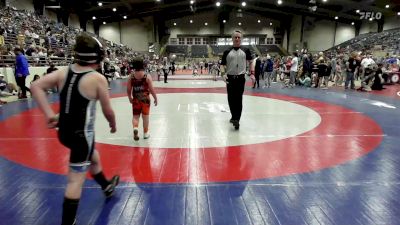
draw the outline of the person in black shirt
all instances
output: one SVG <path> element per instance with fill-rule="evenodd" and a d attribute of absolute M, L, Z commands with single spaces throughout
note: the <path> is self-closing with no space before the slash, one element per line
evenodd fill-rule
<path fill-rule="evenodd" d="M 383 64 L 381 63 L 378 64 L 378 69 L 376 70 L 373 83 L 371 87 L 372 90 L 380 90 L 384 89 L 383 86 L 383 79 L 382 74 L 383 74 L 382 70 Z"/>
<path fill-rule="evenodd" d="M 253 88 L 255 88 L 257 84 L 257 88 L 259 88 L 259 81 L 261 73 L 261 60 L 256 53 L 256 59 L 257 57 L 256 61 L 255 66 L 254 72 L 255 70 L 255 77 L 256 81 L 254 83 Z"/>
<path fill-rule="evenodd" d="M 47 69 L 46 74 L 49 74 L 54 71 L 58 70 L 53 63 L 51 63 L 49 68 Z"/>
<path fill-rule="evenodd" d="M 77 37 L 74 49 L 76 62 L 65 69 L 55 71 L 32 83 L 32 93 L 40 108 L 46 117 L 48 129 L 58 127 L 58 137 L 60 142 L 66 147 L 70 149 L 69 170 L 67 177 L 68 181 L 64 197 L 62 220 L 62 225 L 72 225 L 76 223 L 76 214 L 87 172 L 89 171 L 95 180 L 101 187 L 105 196 L 111 198 L 119 181 L 119 176 L 114 176 L 111 180 L 107 180 L 103 172 L 99 153 L 95 148 L 94 126 L 96 111 L 96 102 L 99 100 L 103 113 L 109 124 L 111 133 L 116 133 L 116 128 L 115 115 L 111 105 L 105 77 L 96 71 L 103 59 L 104 55 L 102 44 L 95 38 L 85 34 Z M 55 114 L 48 101 L 45 92 L 49 89 L 56 86 L 60 88 L 60 111 L 59 116 Z"/>
<path fill-rule="evenodd" d="M 244 90 L 245 83 L 246 63 L 249 63 L 250 72 L 253 76 L 254 70 L 252 63 L 252 57 L 249 49 L 241 47 L 241 43 L 242 33 L 239 31 L 235 31 L 232 36 L 233 42 L 233 47 L 229 49 L 224 52 L 221 61 L 223 78 L 227 85 L 228 102 L 230 110 L 232 116 L 230 120 L 236 130 L 240 129 L 239 128 L 239 122 L 241 117 L 242 109 L 242 102 Z"/>
<path fill-rule="evenodd" d="M 326 64 L 324 59 L 320 59 L 319 62 L 318 66 L 317 64 L 318 72 L 318 78 L 316 79 L 315 88 L 318 88 L 320 80 L 322 83 L 322 79 L 328 74 L 328 68 L 327 64 Z M 323 81 L 326 82 L 326 81 L 327 80 Z"/>
<path fill-rule="evenodd" d="M 360 61 L 357 60 L 357 55 L 358 54 L 353 52 L 350 58 L 346 64 L 347 70 L 346 69 L 347 73 L 345 84 L 345 89 L 348 89 L 349 83 L 351 83 L 351 89 L 355 89 L 354 78 L 354 74 L 357 73 L 360 66 Z"/>

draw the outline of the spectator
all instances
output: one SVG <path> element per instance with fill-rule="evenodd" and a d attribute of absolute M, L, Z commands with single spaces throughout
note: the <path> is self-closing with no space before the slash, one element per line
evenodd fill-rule
<path fill-rule="evenodd" d="M 345 84 L 345 89 L 349 89 L 348 88 L 350 82 L 350 85 L 351 89 L 355 89 L 354 78 L 354 74 L 357 73 L 360 66 L 360 62 L 357 59 L 357 53 L 353 52 L 351 55 L 350 59 L 348 60 L 346 64 L 347 68 L 346 67 L 347 74 Z"/>
<path fill-rule="evenodd" d="M 5 45 L 5 40 L 3 35 L 3 31 L 1 34 L 0 32 L 0 47 Z"/>
<path fill-rule="evenodd" d="M 26 93 L 27 89 L 25 83 L 26 78 L 29 74 L 29 67 L 28 62 L 25 55 L 23 55 L 20 48 L 16 47 L 14 50 L 16 56 L 15 67 L 15 76 L 17 84 L 20 88 L 20 92 L 18 97 L 19 99 L 23 99 L 27 98 Z"/>
<path fill-rule="evenodd" d="M 269 55 L 268 55 L 266 60 L 264 64 L 264 71 L 265 83 L 265 87 L 269 88 L 271 85 L 273 70 L 274 65 L 273 61 Z"/>
<path fill-rule="evenodd" d="M 37 80 L 41 79 L 39 78 L 41 77 L 37 74 L 35 74 L 33 80 L 32 79 L 31 84 Z"/>
<path fill-rule="evenodd" d="M 25 44 L 25 36 L 21 31 L 17 36 L 17 45 L 21 46 L 20 47 L 20 49 L 21 47 L 22 49 Z"/>
<path fill-rule="evenodd" d="M 49 74 L 54 71 L 58 70 L 53 63 L 50 63 L 50 67 L 47 69 L 46 74 Z"/>
<path fill-rule="evenodd" d="M 295 85 L 295 81 L 298 69 L 298 54 L 297 52 L 293 52 L 293 57 L 291 61 L 290 74 L 290 80 L 289 87 L 294 87 Z"/>
<path fill-rule="evenodd" d="M 255 73 L 254 75 L 255 77 L 255 81 L 253 87 L 254 88 L 255 88 L 257 84 L 257 88 L 259 88 L 259 81 L 262 70 L 261 67 L 261 62 L 262 64 L 261 60 L 257 54 L 255 56 L 254 62 L 255 60 L 255 70 L 254 68 Z"/>
<path fill-rule="evenodd" d="M 311 79 L 308 74 L 303 78 L 305 79 L 300 78 L 299 81 L 300 85 L 306 87 L 311 87 Z"/>
<path fill-rule="evenodd" d="M 384 64 L 380 63 L 378 65 L 378 69 L 376 70 L 373 83 L 371 87 L 372 90 L 380 90 L 384 89 L 383 85 L 384 81 L 382 69 L 383 65 Z"/>
<path fill-rule="evenodd" d="M 7 83 L 4 79 L 4 75 L 0 73 L 0 95 L 1 97 L 8 96 L 16 95 L 18 93 L 15 85 L 11 83 Z"/>

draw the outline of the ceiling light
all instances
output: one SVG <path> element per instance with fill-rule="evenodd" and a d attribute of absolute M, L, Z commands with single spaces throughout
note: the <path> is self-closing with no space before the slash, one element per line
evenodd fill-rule
<path fill-rule="evenodd" d="M 124 19 L 127 19 L 127 16 L 123 16 Z"/>
<path fill-rule="evenodd" d="M 96 17 L 94 16 L 91 18 L 94 20 L 96 20 Z"/>
<path fill-rule="evenodd" d="M 400 12 L 398 12 L 397 15 L 400 16 Z"/>
<path fill-rule="evenodd" d="M 323 0 L 323 2 L 327 2 L 327 0 Z"/>
<path fill-rule="evenodd" d="M 102 2 L 98 2 L 98 6 L 102 7 L 101 6 L 104 4 Z"/>
<path fill-rule="evenodd" d="M 354 25 L 356 23 L 352 22 L 351 25 Z"/>
<path fill-rule="evenodd" d="M 103 24 L 105 25 L 106 23 L 104 20 Z"/>
<path fill-rule="evenodd" d="M 274 25 L 272 24 L 274 23 L 270 22 L 270 26 Z"/>
<path fill-rule="evenodd" d="M 389 7 L 388 3 L 385 7 L 385 8 L 389 8 Z"/>
<path fill-rule="evenodd" d="M 262 21 L 260 20 L 256 21 L 259 23 Z"/>
<path fill-rule="evenodd" d="M 223 23 L 226 23 L 226 20 L 223 20 Z"/>
<path fill-rule="evenodd" d="M 358 9 L 357 8 L 356 13 L 360 13 L 360 10 Z"/>
<path fill-rule="evenodd" d="M 241 4 L 244 8 L 246 6 L 246 2 L 242 2 Z"/>
<path fill-rule="evenodd" d="M 334 19 L 337 20 L 338 19 L 338 15 L 337 17 L 336 15 Z"/>
<path fill-rule="evenodd" d="M 160 2 L 162 0 L 157 0 L 155 1 Z"/>
<path fill-rule="evenodd" d="M 243 24 L 240 22 L 237 24 L 240 26 Z"/>
<path fill-rule="evenodd" d="M 190 23 L 193 23 L 193 20 L 190 20 Z"/>
<path fill-rule="evenodd" d="M 190 3 L 190 4 L 194 4 L 194 0 L 191 0 Z"/>
<path fill-rule="evenodd" d="M 203 25 L 207 26 L 209 24 L 207 22 Z"/>
<path fill-rule="evenodd" d="M 222 4 L 220 2 L 216 2 L 216 6 L 218 7 Z"/>
<path fill-rule="evenodd" d="M 111 9 L 115 12 L 118 10 L 115 8 Z"/>
<path fill-rule="evenodd" d="M 278 0 L 277 3 L 279 5 L 280 5 L 284 2 L 282 0 Z"/>
<path fill-rule="evenodd" d="M 173 24 L 175 27 L 177 25 L 175 21 Z"/>

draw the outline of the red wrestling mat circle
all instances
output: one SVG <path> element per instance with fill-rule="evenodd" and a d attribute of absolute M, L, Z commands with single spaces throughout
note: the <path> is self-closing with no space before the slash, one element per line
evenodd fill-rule
<path fill-rule="evenodd" d="M 314 129 L 299 135 L 281 140 L 256 144 L 230 147 L 210 148 L 149 148 L 121 146 L 97 143 L 96 147 L 100 152 L 104 169 L 107 175 L 120 174 L 123 181 L 134 182 L 175 183 L 198 183 L 254 180 L 287 175 L 310 172 L 336 166 L 358 158 L 375 149 L 381 142 L 383 138 L 383 132 L 379 125 L 367 116 L 343 107 L 318 101 L 275 94 L 254 93 L 258 96 L 288 101 L 305 106 L 317 112 L 321 116 L 322 122 Z M 69 155 L 69 151 L 58 142 L 56 131 L 46 128 L 44 118 L 38 109 L 33 109 L 15 115 L 0 123 L 1 136 L 0 141 L 0 156 L 19 164 L 30 168 L 57 174 L 66 174 Z M 189 92 L 223 92 L 223 90 L 212 89 L 206 90 L 194 89 Z M 160 92 L 181 92 L 181 90 L 169 89 Z"/>

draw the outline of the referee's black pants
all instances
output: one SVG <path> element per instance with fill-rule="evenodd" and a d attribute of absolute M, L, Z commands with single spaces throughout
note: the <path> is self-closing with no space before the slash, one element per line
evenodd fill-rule
<path fill-rule="evenodd" d="M 27 90 L 26 83 L 26 77 L 24 76 L 20 76 L 22 77 L 16 77 L 16 82 L 17 84 L 20 88 L 22 93 L 21 94 L 22 97 L 26 97 L 26 93 L 28 89 Z"/>
<path fill-rule="evenodd" d="M 240 121 L 242 110 L 242 103 L 245 84 L 245 77 L 244 75 L 234 76 L 228 75 L 227 84 L 227 90 L 228 102 L 232 118 L 230 119 Z"/>

